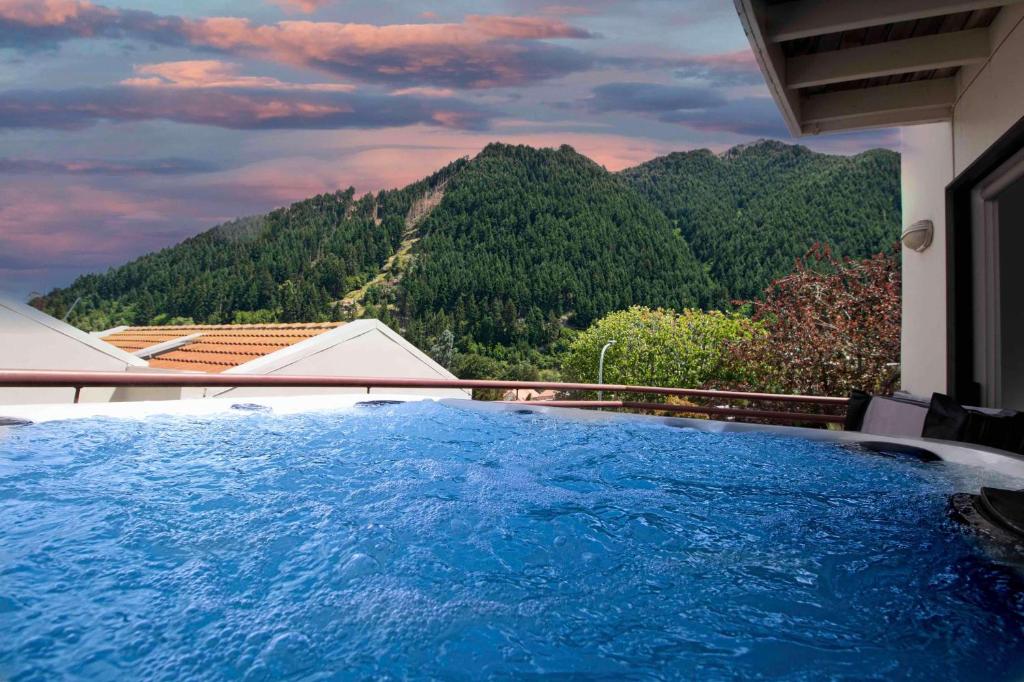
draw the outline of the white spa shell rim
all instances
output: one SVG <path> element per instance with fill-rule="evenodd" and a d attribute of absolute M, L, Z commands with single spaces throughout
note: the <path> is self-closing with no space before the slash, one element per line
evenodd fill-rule
<path fill-rule="evenodd" d="M 210 415 L 244 416 L 250 413 L 232 407 L 241 404 L 267 407 L 279 415 L 309 412 L 346 410 L 369 401 L 391 401 L 412 402 L 430 400 L 461 409 L 501 412 L 528 410 L 551 417 L 577 421 L 662 423 L 667 426 L 716 433 L 763 432 L 818 441 L 851 443 L 866 442 L 882 442 L 918 447 L 932 452 L 945 461 L 984 469 L 993 474 L 1021 479 L 1024 488 L 1024 456 L 988 447 L 924 438 L 907 438 L 852 432 L 710 420 L 603 412 L 581 409 L 544 406 L 542 402 L 513 404 L 448 398 L 434 398 L 422 395 L 374 392 L 369 394 L 348 394 L 237 398 L 209 398 L 166 401 L 148 401 L 112 403 L 51 404 L 13 405 L 0 407 L 0 416 L 25 420 L 37 423 L 98 417 L 136 419 L 160 415 L 204 416 Z M 0 427 L 0 438 L 8 427 Z"/>

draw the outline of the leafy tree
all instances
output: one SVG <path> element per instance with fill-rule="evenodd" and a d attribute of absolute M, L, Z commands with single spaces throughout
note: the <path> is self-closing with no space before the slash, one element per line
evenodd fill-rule
<path fill-rule="evenodd" d="M 765 336 L 761 325 L 740 315 L 687 309 L 679 313 L 669 310 L 636 306 L 607 315 L 577 337 L 563 358 L 562 375 L 568 381 L 596 383 L 601 348 L 611 339 L 617 342 L 606 352 L 604 378 L 605 383 L 674 387 L 698 388 L 713 383 L 745 382 L 751 380 L 752 364 L 744 357 L 733 352 L 736 347 Z"/>
<path fill-rule="evenodd" d="M 890 254 L 881 254 L 862 260 L 836 258 L 828 247 L 817 246 L 797 262 L 794 273 L 775 281 L 766 289 L 761 300 L 752 302 L 755 318 L 767 331 L 767 336 L 755 336 L 747 343 L 733 349 L 738 360 L 756 367 L 756 378 L 746 385 L 759 390 L 818 395 L 846 395 L 855 388 L 875 393 L 890 392 L 898 377 L 901 328 L 901 271 L 896 258 Z"/>
<path fill-rule="evenodd" d="M 234 324 L 263 324 L 276 322 L 277 316 L 275 311 L 264 309 L 258 310 L 243 310 L 235 311 L 233 319 L 230 321 Z"/>

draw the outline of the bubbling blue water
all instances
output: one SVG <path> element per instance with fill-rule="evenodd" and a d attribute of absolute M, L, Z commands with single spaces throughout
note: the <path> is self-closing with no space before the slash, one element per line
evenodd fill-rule
<path fill-rule="evenodd" d="M 442 678 L 471 680 L 549 674 L 614 679 L 742 678 L 827 679 L 1008 679 L 1024 673 L 1024 601 L 1016 572 L 991 562 L 943 513 L 948 494 L 976 486 L 971 468 L 893 460 L 832 445 L 761 434 L 710 434 L 647 423 L 583 423 L 526 414 L 477 412 L 431 403 L 410 404 L 288 416 L 243 412 L 228 417 L 74 421 L 17 428 L 0 437 L 0 679 L 65 679 L 225 680 Z"/>

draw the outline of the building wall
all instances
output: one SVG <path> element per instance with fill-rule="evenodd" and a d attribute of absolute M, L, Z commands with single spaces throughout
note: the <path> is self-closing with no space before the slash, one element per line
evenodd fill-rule
<path fill-rule="evenodd" d="M 179 400 L 190 396 L 185 393 L 190 390 L 200 392 L 193 397 L 202 397 L 202 389 L 192 389 L 169 386 L 165 387 L 118 387 L 113 389 L 108 402 L 166 401 L 171 400 Z M 147 367 L 129 367 L 126 372 L 139 374 L 152 373 L 162 374 L 173 373 L 179 373 L 171 370 Z"/>
<path fill-rule="evenodd" d="M 441 379 L 456 378 L 376 320 L 362 320 L 350 323 L 332 334 L 337 342 L 326 341 L 317 337 L 305 343 L 321 346 L 312 350 L 300 343 L 293 347 L 294 359 L 276 363 L 269 367 L 259 367 L 255 361 L 252 368 L 240 367 L 236 372 L 252 374 L 314 376 L 320 375 Z M 209 396 L 238 397 L 326 394 L 366 394 L 366 388 L 237 388 L 219 392 L 211 390 Z M 382 389 L 372 389 L 370 394 L 387 392 L 450 398 L 468 398 L 468 393 L 457 389 Z"/>
<path fill-rule="evenodd" d="M 975 160 L 1024 115 L 1024 5 L 1013 5 L 1002 8 L 992 27 L 994 52 L 985 64 L 962 68 L 958 76 L 958 96 L 953 115 L 955 173 L 959 174 Z"/>
<path fill-rule="evenodd" d="M 931 248 L 920 254 L 903 249 L 902 383 L 904 390 L 923 395 L 946 391 L 946 260 L 945 187 L 1024 115 L 1024 5 L 1003 7 L 992 28 L 994 52 L 986 63 L 961 69 L 958 78 L 958 96 L 952 122 L 907 127 L 902 130 L 902 192 L 904 226 L 923 219 L 931 219 L 935 226 L 935 239 Z"/>
<path fill-rule="evenodd" d="M 83 342 L 76 337 L 40 323 L 35 317 L 43 314 L 34 311 L 19 312 L 24 306 L 11 306 L 0 304 L 0 369 L 23 370 L 79 370 L 124 372 L 129 364 L 114 354 L 106 354 Z M 73 403 L 74 388 L 0 388 L 0 405 L 51 403 Z M 82 402 L 105 402 L 110 399 L 113 389 L 87 388 L 82 391 L 81 398 Z M 54 320 L 58 327 L 62 324 Z"/>
<path fill-rule="evenodd" d="M 904 227 L 920 220 L 932 220 L 935 232 L 931 247 L 920 253 L 904 248 L 902 252 L 903 268 L 901 364 L 902 389 L 923 396 L 946 391 L 946 279 L 945 202 L 944 187 L 953 180 L 952 132 L 949 122 L 903 128 L 902 133 L 902 219 Z"/>

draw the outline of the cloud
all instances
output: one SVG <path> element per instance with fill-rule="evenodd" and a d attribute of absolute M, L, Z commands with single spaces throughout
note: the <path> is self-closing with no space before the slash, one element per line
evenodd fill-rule
<path fill-rule="evenodd" d="M 592 111 L 599 113 L 614 112 L 633 112 L 649 114 L 672 114 L 676 112 L 696 110 L 722 106 L 726 101 L 723 95 L 711 88 L 634 82 L 604 84 L 594 88 L 591 97 L 586 102 L 587 107 Z"/>
<path fill-rule="evenodd" d="M 630 112 L 654 118 L 664 123 L 682 125 L 697 131 L 726 133 L 759 137 L 788 138 L 789 134 L 771 97 L 742 97 L 730 100 L 713 87 L 667 85 L 651 83 L 610 83 L 593 88 L 591 98 L 583 100 L 583 105 L 595 113 L 616 112 Z"/>
<path fill-rule="evenodd" d="M 377 95 L 344 92 L 309 90 L 286 92 L 263 88 L 145 87 L 114 86 L 103 88 L 82 88 L 66 90 L 34 90 L 6 91 L 0 101 L 0 128 L 43 128 L 73 130 L 88 127 L 100 121 L 118 122 L 160 120 L 246 130 L 372 128 L 424 124 L 463 129 L 483 129 L 488 123 L 491 115 L 484 109 L 453 98 Z"/>
<path fill-rule="evenodd" d="M 454 96 L 455 92 L 449 88 L 439 88 L 427 86 L 421 86 L 419 87 L 411 87 L 395 90 L 390 94 L 397 95 L 415 95 L 429 97 L 449 97 Z"/>
<path fill-rule="evenodd" d="M 104 269 L 177 242 L 229 217 L 243 214 L 247 208 L 259 205 L 263 198 L 250 196 L 247 202 L 206 197 L 198 201 L 192 196 L 157 195 L 133 185 L 131 179 L 58 175 L 6 177 L 0 185 L 0 292 L 22 299 L 32 290 L 45 291 L 56 285 L 64 285 L 80 274 Z M 160 178 L 163 192 L 171 178 Z"/>
<path fill-rule="evenodd" d="M 681 58 L 676 61 L 676 76 L 681 78 L 705 80 L 723 86 L 763 84 L 763 76 L 752 52 L 748 49 L 742 49 L 737 51 Z"/>
<path fill-rule="evenodd" d="M 337 83 L 287 83 L 274 78 L 239 75 L 240 65 L 218 60 L 188 60 L 184 61 L 166 62 L 134 66 L 136 77 L 120 81 L 122 85 L 138 87 L 228 88 L 255 88 L 267 90 L 296 90 L 350 92 L 355 89 L 353 85 Z"/>
<path fill-rule="evenodd" d="M 110 266 L 128 250 L 143 252 L 165 245 L 180 234 L 169 233 L 181 213 L 190 210 L 181 202 L 77 183 L 77 179 L 73 184 L 57 183 L 45 185 L 34 182 L 6 182 L 0 189 L 0 253 L 8 255 L 0 263 L 0 272 L 36 267 L 48 270 L 75 268 L 79 271 Z"/>
<path fill-rule="evenodd" d="M 257 25 L 245 19 L 213 18 L 190 23 L 186 31 L 190 44 L 321 70 L 362 80 L 400 86 L 429 85 L 460 88 L 484 88 L 521 85 L 545 80 L 588 68 L 592 59 L 578 51 L 541 42 L 547 39 L 580 39 L 589 37 L 588 33 L 556 20 L 530 17 L 473 16 L 460 23 L 403 24 L 382 26 L 301 21 L 283 22 L 271 25 Z"/>
<path fill-rule="evenodd" d="M 540 10 L 542 14 L 557 16 L 591 16 L 597 14 L 597 10 L 592 6 L 586 6 L 566 4 L 553 4 L 541 6 Z"/>
<path fill-rule="evenodd" d="M 50 161 L 27 159 L 0 158 L 0 174 L 21 175 L 26 174 L 71 175 L 187 175 L 213 172 L 219 169 L 216 165 L 204 161 L 172 158 L 143 160 L 119 161 L 92 160 Z"/>
<path fill-rule="evenodd" d="M 163 17 L 147 11 L 108 8 L 83 0 L 0 0 L 0 46 L 24 49 L 37 49 L 75 38 L 132 38 L 162 44 L 181 44 L 185 42 L 185 20 L 177 17 Z"/>
<path fill-rule="evenodd" d="M 335 0 L 268 0 L 270 3 L 288 11 L 295 11 L 309 14 L 314 12 L 321 7 L 326 6 Z"/>
<path fill-rule="evenodd" d="M 748 48 L 730 52 L 683 56 L 673 55 L 605 55 L 598 58 L 596 62 L 598 66 L 642 72 L 673 70 L 676 79 L 702 81 L 712 86 L 726 88 L 755 85 L 764 86 L 764 80 L 753 54 Z"/>
<path fill-rule="evenodd" d="M 73 38 L 131 38 L 163 44 L 179 44 L 260 58 L 397 87 L 421 85 L 461 88 L 483 88 L 524 85 L 587 69 L 593 64 L 590 56 L 568 47 L 542 42 L 555 39 L 585 40 L 593 35 L 554 17 L 468 15 L 461 23 L 432 23 L 380 25 L 307 21 L 284 21 L 262 25 L 237 16 L 190 19 L 100 6 L 81 0 L 0 0 L 0 46 L 31 49 Z"/>
<path fill-rule="evenodd" d="M 790 135 L 773 100 L 769 97 L 750 97 L 730 101 L 723 105 L 707 111 L 686 111 L 668 112 L 659 117 L 662 121 L 684 125 L 690 128 L 706 132 L 724 132 L 750 136 L 788 139 Z"/>

